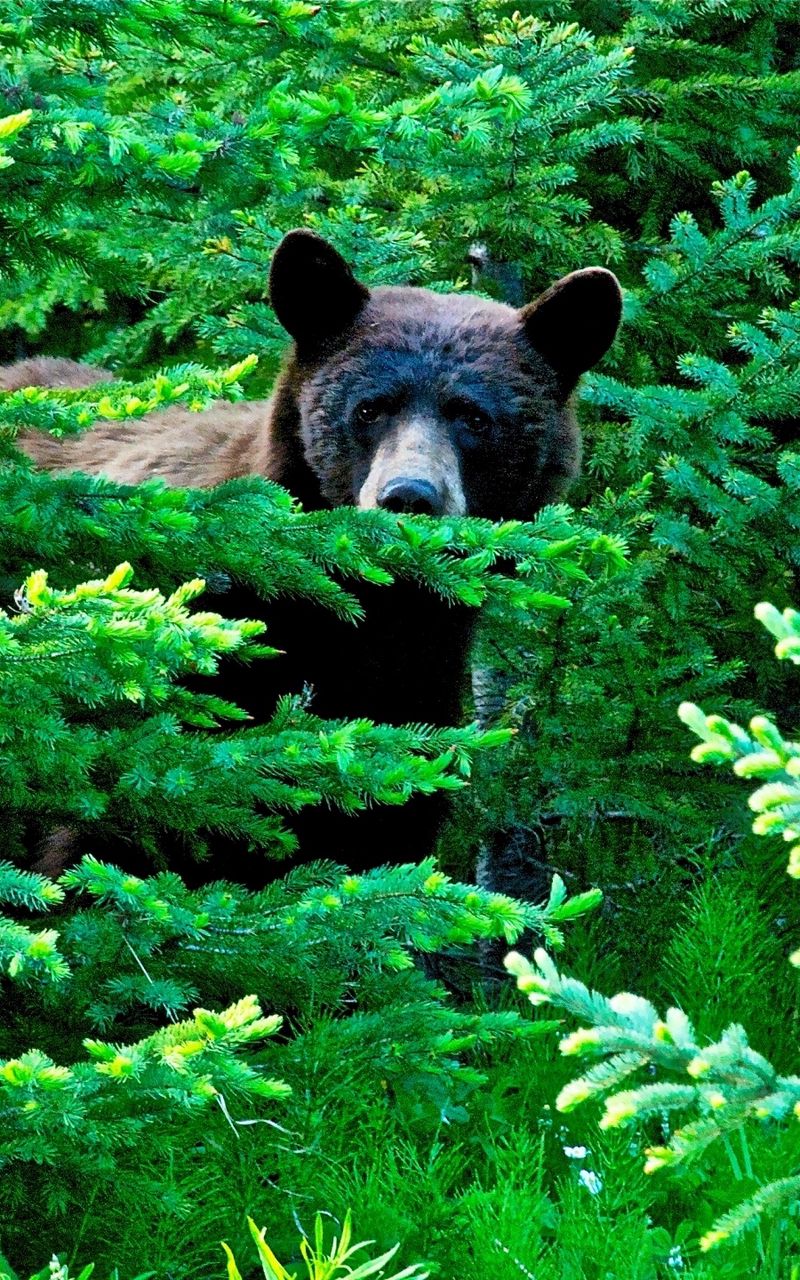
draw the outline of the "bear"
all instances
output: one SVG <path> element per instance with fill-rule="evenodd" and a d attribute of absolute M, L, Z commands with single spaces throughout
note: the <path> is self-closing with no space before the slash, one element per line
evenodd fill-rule
<path fill-rule="evenodd" d="M 269 280 L 270 303 L 292 342 L 269 402 L 217 406 L 201 416 L 174 408 L 139 423 L 100 424 L 83 436 L 59 440 L 32 431 L 21 436 L 22 448 L 41 465 L 62 470 L 80 469 L 130 484 L 157 475 L 177 485 L 204 487 L 239 476 L 261 474 L 283 485 L 310 511 L 347 505 L 428 516 L 473 515 L 495 520 L 531 518 L 543 506 L 562 497 L 580 469 L 580 436 L 572 399 L 580 375 L 600 361 L 614 339 L 621 316 L 621 290 L 613 273 L 599 266 L 572 272 L 521 309 L 467 293 L 439 293 L 416 287 L 366 287 L 334 247 L 308 229 L 288 232 L 274 253 Z M 260 602 L 240 587 L 203 604 L 234 616 L 265 617 L 269 642 L 286 653 L 254 669 L 231 663 L 220 678 L 220 694 L 238 702 L 258 720 L 268 718 L 278 693 L 311 687 L 311 710 L 326 718 L 367 718 L 392 724 L 418 722 L 441 726 L 459 723 L 475 610 L 451 605 L 411 581 L 389 587 L 358 586 L 366 620 L 356 628 L 307 602 Z M 310 810 L 289 822 L 300 835 L 303 857 L 333 856 L 357 871 L 383 863 L 417 861 L 432 849 L 443 811 L 441 798 L 426 796 L 399 809 L 373 809 L 355 819 Z M 225 874 L 234 879 L 251 878 L 236 858 Z M 0 385 L 11 386 L 13 365 Z"/>
<path fill-rule="evenodd" d="M 28 387 L 40 387 L 77 389 L 112 380 L 113 376 L 108 370 L 77 362 L 69 358 L 60 357 L 39 356 L 21 359 L 12 365 L 0 366 L 0 391 L 12 392 Z M 24 439 L 34 442 L 32 437 L 25 435 Z"/>

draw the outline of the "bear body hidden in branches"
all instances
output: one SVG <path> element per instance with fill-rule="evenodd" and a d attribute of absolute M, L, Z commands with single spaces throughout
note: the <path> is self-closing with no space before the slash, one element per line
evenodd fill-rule
<path fill-rule="evenodd" d="M 239 476 L 261 474 L 283 485 L 310 510 L 348 505 L 407 513 L 526 519 L 563 495 L 580 468 L 580 437 L 571 399 L 580 375 L 602 357 L 616 335 L 622 299 L 616 278 L 602 267 L 573 272 L 521 310 L 469 294 L 441 294 L 413 287 L 366 288 L 334 248 L 308 230 L 289 232 L 276 251 L 270 273 L 270 302 L 293 343 L 268 404 L 219 405 L 202 416 L 175 408 L 135 424 L 100 424 L 83 436 L 60 440 L 30 431 L 20 440 L 25 451 L 44 467 L 100 473 L 127 484 L 157 475 L 180 486 L 205 487 Z M 249 669 L 231 665 L 219 690 L 262 720 L 271 713 L 277 693 L 312 688 L 312 710 L 325 717 L 366 717 L 391 723 L 457 724 L 461 710 L 474 610 L 452 606 L 413 583 L 366 587 L 358 589 L 367 616 L 357 628 L 302 602 L 261 602 L 237 590 L 207 604 L 231 616 L 265 616 L 269 641 L 286 655 Z M 356 869 L 389 861 L 416 860 L 429 852 L 442 806 L 427 800 L 397 810 L 373 811 L 339 827 L 330 812 L 298 822 L 306 855 L 335 855 Z M 25 365 L 2 370 L 0 388 L 26 385 L 14 377 Z M 49 382 L 43 363 L 33 382 Z"/>

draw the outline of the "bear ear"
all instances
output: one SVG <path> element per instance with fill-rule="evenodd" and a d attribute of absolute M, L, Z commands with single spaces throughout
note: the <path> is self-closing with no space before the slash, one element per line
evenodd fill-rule
<path fill-rule="evenodd" d="M 350 326 L 369 297 L 368 289 L 356 280 L 349 266 L 337 251 L 325 240 L 309 230 L 299 229 L 288 233 L 278 246 L 271 264 L 269 283 L 270 301 L 279 321 L 301 349 L 313 348 L 338 335 Z"/>
<path fill-rule="evenodd" d="M 619 326 L 622 308 L 622 296 L 619 284 L 613 273 L 599 266 L 573 272 L 564 277 L 521 311 L 521 317 L 528 340 L 554 369 L 566 395 L 573 390 L 581 374 L 595 365 L 610 347 Z"/>

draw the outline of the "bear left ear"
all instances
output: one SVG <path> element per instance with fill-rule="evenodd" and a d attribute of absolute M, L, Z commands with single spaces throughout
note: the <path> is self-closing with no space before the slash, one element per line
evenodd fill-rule
<path fill-rule="evenodd" d="M 622 308 L 622 296 L 619 284 L 613 273 L 603 268 L 595 267 L 572 272 L 560 280 L 520 312 L 523 325 L 529 341 L 557 373 L 564 393 L 569 394 L 574 388 L 581 374 L 595 365 L 610 347 L 619 326 Z"/>
<path fill-rule="evenodd" d="M 280 322 L 301 349 L 313 348 L 338 335 L 350 326 L 369 297 L 369 290 L 355 278 L 350 267 L 336 250 L 325 240 L 309 230 L 299 229 L 288 233 L 278 246 L 271 264 L 269 283 L 270 302 Z"/>

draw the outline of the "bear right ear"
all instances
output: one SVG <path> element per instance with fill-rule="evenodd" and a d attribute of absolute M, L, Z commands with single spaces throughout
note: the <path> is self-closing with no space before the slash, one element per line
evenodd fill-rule
<path fill-rule="evenodd" d="M 338 252 L 325 240 L 309 230 L 299 229 L 288 233 L 280 243 L 273 257 L 269 281 L 270 302 L 279 321 L 301 350 L 312 349 L 341 333 L 351 325 L 369 297 L 369 290 L 355 279 L 351 269 Z"/>
<path fill-rule="evenodd" d="M 610 347 L 620 323 L 622 308 L 622 293 L 616 277 L 605 268 L 595 267 L 572 272 L 560 280 L 520 312 L 527 339 L 548 362 L 557 374 L 563 392 L 566 396 L 573 390 L 581 374 L 594 366 Z"/>

